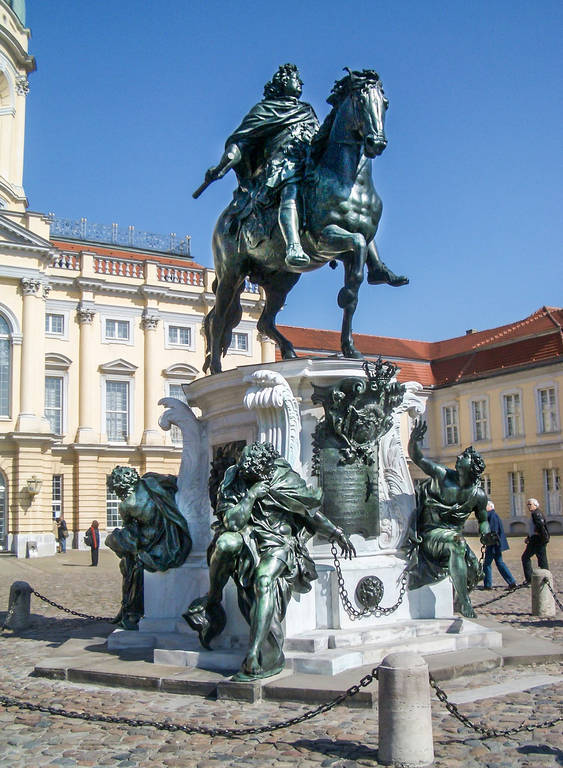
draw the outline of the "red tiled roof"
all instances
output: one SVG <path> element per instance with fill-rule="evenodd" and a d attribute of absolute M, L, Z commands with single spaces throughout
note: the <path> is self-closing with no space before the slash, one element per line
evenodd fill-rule
<path fill-rule="evenodd" d="M 436 342 L 430 342 L 362 334 L 354 334 L 355 346 L 367 357 L 382 356 L 396 363 L 400 367 L 399 380 L 417 380 L 425 386 L 444 386 L 512 369 L 563 359 L 563 308 L 544 306 L 521 321 Z M 278 326 L 300 352 L 314 356 L 331 355 L 340 352 L 340 332 L 287 326 Z"/>
<path fill-rule="evenodd" d="M 170 257 L 156 254 L 141 253 L 130 250 L 123 250 L 113 247 L 105 247 L 83 242 L 72 242 L 60 241 L 55 239 L 51 241 L 54 246 L 62 251 L 71 252 L 78 252 L 85 251 L 97 254 L 101 256 L 108 256 L 123 259 L 134 259 L 138 261 L 151 261 L 177 267 L 181 267 L 189 269 L 204 269 L 204 267 L 190 259 L 183 259 Z"/>

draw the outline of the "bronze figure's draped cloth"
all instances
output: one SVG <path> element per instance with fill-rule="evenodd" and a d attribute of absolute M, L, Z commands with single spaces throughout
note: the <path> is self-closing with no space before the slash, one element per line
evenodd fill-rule
<path fill-rule="evenodd" d="M 238 604 L 245 619 L 250 625 L 252 609 L 255 605 L 254 580 L 256 569 L 265 558 L 274 558 L 284 563 L 285 567 L 280 577 L 275 580 L 274 591 L 275 606 L 265 646 L 262 650 L 262 660 L 265 667 L 270 668 L 273 659 L 278 663 L 283 659 L 283 648 L 284 634 L 282 624 L 292 592 L 305 593 L 311 591 L 311 584 L 317 577 L 315 566 L 306 548 L 306 542 L 316 532 L 309 521 L 320 504 L 322 491 L 308 487 L 304 481 L 282 457 L 274 461 L 273 473 L 268 478 L 268 494 L 262 498 L 255 501 L 247 524 L 238 531 L 243 541 L 242 547 L 237 556 L 233 577 L 238 587 Z M 219 490 L 217 513 L 220 519 L 232 507 L 241 502 L 249 490 L 238 474 L 238 468 L 235 464 L 227 470 Z M 215 524 L 217 531 L 208 551 L 210 559 L 216 541 L 226 529 L 222 522 Z"/>
<path fill-rule="evenodd" d="M 254 571 L 263 557 L 273 557 L 285 563 L 287 569 L 277 582 L 278 588 L 277 601 L 282 620 L 292 591 L 303 593 L 310 591 L 312 582 L 317 578 L 315 566 L 306 548 L 306 542 L 316 532 L 309 522 L 309 518 L 320 504 L 322 490 L 309 488 L 305 482 L 291 467 L 285 459 L 279 458 L 274 461 L 274 471 L 268 482 L 269 489 L 266 496 L 255 501 L 247 524 L 239 531 L 244 543 L 233 575 L 242 588 L 251 588 Z M 225 512 L 244 498 L 248 489 L 240 477 L 239 479 L 236 465 L 227 470 L 219 491 L 217 513 L 221 520 Z M 218 528 L 215 539 L 226 530 L 222 523 L 215 523 Z M 214 549 L 211 543 L 209 553 Z"/>
<path fill-rule="evenodd" d="M 145 569 L 151 572 L 163 571 L 180 566 L 184 563 L 191 550 L 192 542 L 187 522 L 178 509 L 175 499 L 177 488 L 176 476 L 153 473 L 146 473 L 138 482 L 144 485 L 157 513 L 155 531 L 151 541 L 145 544 L 143 550 L 138 552 L 138 557 Z"/>
<path fill-rule="evenodd" d="M 279 191 L 286 183 L 300 183 L 304 174 L 310 143 L 319 126 L 315 112 L 310 105 L 292 96 L 265 98 L 252 108 L 235 131 L 228 137 L 225 146 L 237 144 L 242 156 L 235 169 L 239 184 L 228 210 L 233 221 L 232 225 L 239 231 L 242 224 L 252 213 L 254 221 L 248 223 L 250 242 L 255 243 L 270 235 L 276 220 L 275 216 L 268 217 L 268 223 L 257 221 L 263 213 L 259 209 L 265 209 L 278 204 Z"/>
<path fill-rule="evenodd" d="M 432 478 L 427 478 L 416 489 L 417 508 L 414 527 L 410 532 L 410 548 L 409 589 L 415 589 L 441 580 L 449 576 L 449 550 L 446 544 L 463 538 L 460 532 L 466 520 L 473 510 L 480 487 L 476 485 L 469 497 L 463 504 L 446 505 L 432 492 Z M 480 580 L 481 571 L 477 557 L 465 542 L 465 559 L 467 570 L 468 589 L 472 590 Z"/>

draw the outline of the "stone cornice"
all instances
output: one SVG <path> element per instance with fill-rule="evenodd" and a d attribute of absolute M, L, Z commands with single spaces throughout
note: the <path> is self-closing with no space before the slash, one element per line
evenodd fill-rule
<path fill-rule="evenodd" d="M 27 73 L 31 73 L 37 69 L 35 57 L 28 54 L 14 36 L 2 25 L 0 28 L 0 46 L 6 49 L 11 56 L 14 62 L 19 68 L 24 69 Z M 18 18 L 19 25 L 21 23 Z"/>

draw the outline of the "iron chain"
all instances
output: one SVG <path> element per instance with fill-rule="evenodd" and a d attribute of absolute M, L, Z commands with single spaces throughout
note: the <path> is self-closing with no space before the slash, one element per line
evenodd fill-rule
<path fill-rule="evenodd" d="M 454 703 L 449 701 L 447 695 L 443 689 L 439 687 L 430 673 L 429 678 L 430 685 L 435 692 L 437 697 L 444 705 L 450 714 L 468 728 L 488 738 L 510 736 L 525 731 L 531 732 L 540 728 L 547 728 L 552 727 L 563 720 L 563 715 L 553 719 L 539 723 L 523 723 L 519 726 L 508 729 L 502 730 L 491 728 L 487 728 L 472 722 L 468 717 L 462 714 Z"/>
<path fill-rule="evenodd" d="M 553 589 L 547 577 L 544 577 L 543 584 L 546 584 L 554 599 L 559 609 L 563 611 L 563 605 L 557 596 L 556 592 Z"/>
<path fill-rule="evenodd" d="M 334 541 L 331 544 L 331 552 L 333 556 L 334 564 L 337 575 L 339 593 L 344 607 L 351 620 L 355 620 L 362 617 L 371 616 L 378 618 L 382 616 L 386 616 L 396 611 L 403 601 L 407 586 L 407 566 L 401 574 L 401 584 L 398 598 L 395 604 L 386 608 L 382 608 L 376 607 L 371 609 L 367 608 L 359 612 L 350 601 L 343 577 L 336 547 Z"/>
<path fill-rule="evenodd" d="M 371 672 L 367 674 L 356 684 L 351 686 L 343 693 L 313 709 L 308 710 L 301 715 L 279 722 L 245 728 L 208 728 L 204 726 L 171 723 L 167 721 L 159 721 L 79 712 L 62 708 L 24 702 L 9 696 L 0 695 L 0 704 L 5 707 L 15 707 L 30 711 L 38 711 L 53 715 L 74 719 L 96 722 L 100 722 L 137 727 L 151 727 L 161 730 L 173 732 L 197 733 L 213 737 L 222 736 L 227 738 L 273 732 L 309 721 L 321 714 L 329 711 L 346 700 L 356 695 L 376 679 L 378 674 L 377 668 L 373 668 Z"/>
<path fill-rule="evenodd" d="M 100 621 L 111 622 L 113 618 L 90 615 L 72 610 L 61 605 L 51 600 L 33 589 L 32 590 L 32 594 L 52 606 L 62 611 L 77 617 L 84 618 L 94 621 Z"/>
<path fill-rule="evenodd" d="M 516 585 L 511 589 L 504 592 L 500 595 L 492 598 L 488 600 L 473 606 L 475 609 L 490 605 L 509 596 L 514 593 L 514 592 L 527 586 L 526 582 L 519 585 Z"/>

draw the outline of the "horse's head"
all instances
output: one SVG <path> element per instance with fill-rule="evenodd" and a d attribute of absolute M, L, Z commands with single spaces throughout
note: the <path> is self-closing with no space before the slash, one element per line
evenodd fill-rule
<path fill-rule="evenodd" d="M 332 92 L 327 101 L 336 108 L 347 108 L 348 115 L 347 128 L 362 141 L 364 154 L 369 158 L 373 158 L 381 154 L 387 145 L 384 128 L 385 115 L 389 102 L 385 96 L 380 79 L 376 72 L 372 70 L 352 71 L 348 69 L 348 75 L 336 82 Z"/>

